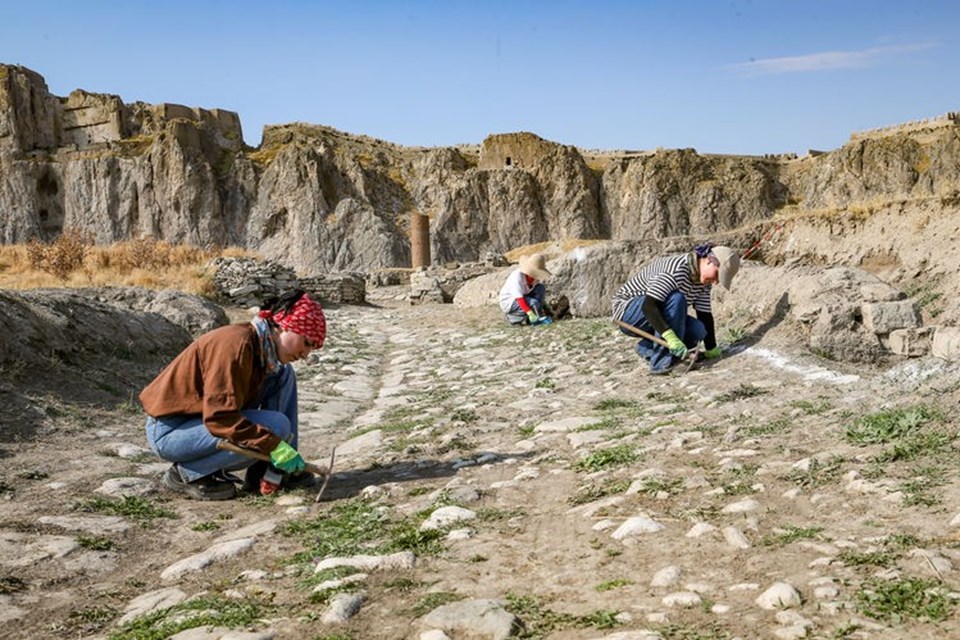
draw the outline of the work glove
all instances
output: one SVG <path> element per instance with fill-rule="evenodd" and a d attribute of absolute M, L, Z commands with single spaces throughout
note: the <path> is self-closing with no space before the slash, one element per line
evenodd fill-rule
<path fill-rule="evenodd" d="M 539 317 L 535 311 L 532 309 L 527 312 L 527 316 L 529 320 L 530 324 L 537 324 L 539 321 Z"/>
<path fill-rule="evenodd" d="M 284 441 L 281 441 L 270 453 L 270 458 L 273 466 L 287 473 L 297 473 L 301 471 L 305 468 L 305 462 L 299 453 L 294 448 Z"/>
<path fill-rule="evenodd" d="M 714 359 L 722 357 L 722 350 L 720 346 L 713 347 L 715 348 L 706 350 L 704 353 L 707 359 Z"/>
<path fill-rule="evenodd" d="M 687 348 L 683 342 L 675 333 L 672 329 L 669 329 L 662 334 L 665 341 L 667 342 L 670 353 L 678 359 L 683 359 L 687 353 Z"/>

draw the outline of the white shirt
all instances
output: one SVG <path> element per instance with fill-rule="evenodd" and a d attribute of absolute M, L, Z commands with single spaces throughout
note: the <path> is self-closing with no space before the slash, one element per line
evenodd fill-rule
<path fill-rule="evenodd" d="M 518 298 L 523 297 L 530 293 L 537 282 L 535 279 L 532 284 L 528 285 L 526 276 L 518 268 L 510 273 L 500 291 L 499 296 L 499 302 L 501 310 L 505 313 L 509 313 L 514 301 Z"/>

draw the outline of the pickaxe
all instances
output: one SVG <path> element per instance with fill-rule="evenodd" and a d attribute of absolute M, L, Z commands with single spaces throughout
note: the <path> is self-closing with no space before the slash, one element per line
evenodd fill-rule
<path fill-rule="evenodd" d="M 317 475 L 325 477 L 315 499 L 315 503 L 319 503 L 332 475 L 335 458 L 336 448 L 334 448 L 331 453 L 329 465 L 326 469 L 312 463 L 305 463 L 305 471 Z M 217 448 L 239 454 L 249 458 L 268 462 L 272 462 L 270 456 L 251 449 L 246 448 L 224 439 L 220 439 L 217 443 Z"/>
<path fill-rule="evenodd" d="M 618 319 L 616 322 L 618 326 L 633 333 L 638 336 L 649 340 L 664 347 L 669 349 L 668 343 L 663 339 L 622 321 Z M 687 356 L 688 362 L 684 372 L 685 373 L 689 372 L 697 361 L 699 353 L 697 349 L 690 349 Z"/>

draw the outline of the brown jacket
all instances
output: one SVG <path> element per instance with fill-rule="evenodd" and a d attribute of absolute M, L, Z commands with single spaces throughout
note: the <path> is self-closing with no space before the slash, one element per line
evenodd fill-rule
<path fill-rule="evenodd" d="M 211 434 L 268 454 L 279 442 L 280 438 L 264 427 L 254 423 L 242 416 L 241 409 L 255 408 L 265 376 L 261 360 L 259 341 L 252 324 L 236 324 L 218 328 L 201 336 L 180 353 L 141 393 L 139 398 L 147 414 L 157 418 L 175 415 L 202 415 L 204 423 Z"/>

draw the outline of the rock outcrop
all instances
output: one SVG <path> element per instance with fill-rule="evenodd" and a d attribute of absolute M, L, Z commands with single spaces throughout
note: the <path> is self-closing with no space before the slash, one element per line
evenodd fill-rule
<path fill-rule="evenodd" d="M 65 99 L 50 95 L 42 76 L 21 66 L 0 66 L 0 243 L 52 238 L 68 227 L 89 230 L 100 244 L 147 235 L 172 242 L 245 247 L 304 275 L 357 271 L 368 273 L 410 266 L 409 216 L 425 212 L 430 218 L 433 265 L 476 262 L 487 253 L 503 254 L 518 247 L 573 238 L 649 243 L 658 253 L 671 244 L 663 239 L 685 236 L 698 241 L 737 232 L 747 247 L 771 220 L 789 218 L 828 226 L 827 239 L 811 249 L 791 237 L 759 254 L 774 261 L 807 260 L 834 242 L 851 243 L 879 210 L 893 216 L 919 211 L 930 218 L 957 215 L 960 204 L 960 128 L 955 114 L 914 125 L 856 135 L 839 150 L 796 156 L 707 156 L 690 149 L 643 151 L 589 152 L 543 139 L 529 132 L 490 135 L 481 145 L 440 148 L 406 147 L 321 126 L 298 123 L 266 127 L 258 150 L 243 146 L 239 118 L 235 113 L 171 105 L 124 104 L 119 97 L 77 90 Z M 885 239 L 874 236 L 854 254 L 855 265 L 870 269 L 880 254 L 903 266 L 903 278 L 918 262 L 902 254 L 904 236 Z"/>

